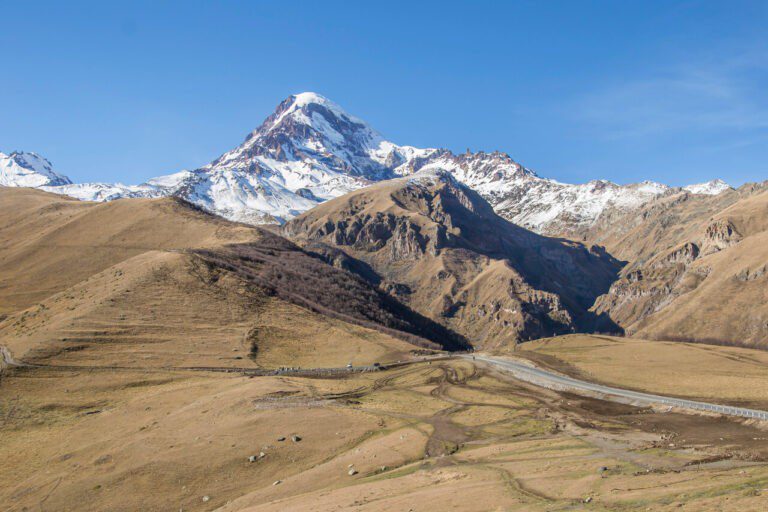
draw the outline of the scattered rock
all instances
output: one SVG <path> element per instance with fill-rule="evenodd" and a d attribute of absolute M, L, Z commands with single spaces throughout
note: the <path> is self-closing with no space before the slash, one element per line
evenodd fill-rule
<path fill-rule="evenodd" d="M 282 442 L 286 440 L 286 437 L 282 436 L 277 439 L 278 442 Z"/>
<path fill-rule="evenodd" d="M 590 503 L 592 501 L 592 497 L 590 496 L 586 496 L 588 497 L 584 498 L 583 503 Z"/>
<path fill-rule="evenodd" d="M 352 468 L 348 471 L 348 475 L 351 476 L 353 476 L 357 474 L 358 472 L 356 469 Z"/>
<path fill-rule="evenodd" d="M 257 461 L 266 457 L 266 453 L 262 451 L 257 455 L 252 455 L 248 457 L 249 462 L 253 463 Z"/>
<path fill-rule="evenodd" d="M 292 441 L 295 442 L 299 442 L 303 439 L 300 436 L 296 435 L 292 435 L 291 438 Z"/>
<path fill-rule="evenodd" d="M 113 459 L 111 455 L 107 454 L 102 456 L 98 458 L 94 461 L 94 465 L 101 465 L 106 464 L 112 462 Z"/>
<path fill-rule="evenodd" d="M 210 499 L 210 497 L 206 495 L 207 496 L 203 496 L 202 499 L 203 502 L 208 502 Z"/>
<path fill-rule="evenodd" d="M 278 485 L 282 483 L 282 480 L 278 480 L 274 482 L 273 485 L 274 486 Z"/>

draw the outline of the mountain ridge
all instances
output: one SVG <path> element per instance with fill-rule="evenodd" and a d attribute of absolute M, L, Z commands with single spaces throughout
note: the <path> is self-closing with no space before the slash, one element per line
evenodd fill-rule
<path fill-rule="evenodd" d="M 49 190 L 85 200 L 103 201 L 129 197 L 179 196 L 227 219 L 255 224 L 283 223 L 323 202 L 377 182 L 415 173 L 422 169 L 443 169 L 451 172 L 462 182 L 475 189 L 506 219 L 539 233 L 577 237 L 596 222 L 603 212 L 610 209 L 632 210 L 653 199 L 683 190 L 694 193 L 714 195 L 731 188 L 720 180 L 683 187 L 671 187 L 653 182 L 619 185 L 606 180 L 597 180 L 575 185 L 541 177 L 502 152 L 454 153 L 448 149 L 422 148 L 396 144 L 386 139 L 364 121 L 348 113 L 336 103 L 316 93 L 305 92 L 288 97 L 238 146 L 199 168 L 157 177 L 138 185 L 98 183 L 40 183 Z"/>

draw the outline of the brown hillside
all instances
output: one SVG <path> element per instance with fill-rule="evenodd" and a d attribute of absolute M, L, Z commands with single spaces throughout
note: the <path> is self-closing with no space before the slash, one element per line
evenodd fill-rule
<path fill-rule="evenodd" d="M 151 250 L 175 250 L 197 247 L 217 246 L 227 243 L 254 241 L 259 238 L 259 231 L 250 227 L 225 221 L 202 212 L 174 198 L 122 200 L 104 203 L 81 202 L 73 199 L 32 189 L 0 188 L 0 314 L 20 310 L 33 304 L 119 262 Z"/>
<path fill-rule="evenodd" d="M 312 354 L 313 364 L 332 363 L 339 367 L 355 357 L 358 362 L 373 362 L 390 353 L 393 359 L 414 347 L 400 340 L 436 348 L 461 345 L 461 339 L 443 327 L 419 315 L 352 274 L 329 265 L 273 233 L 219 219 L 176 199 L 122 200 L 104 204 L 78 202 L 47 193 L 25 189 L 1 189 L 3 225 L 0 229 L 1 300 L 7 317 L 0 322 L 0 336 L 16 357 L 39 363 L 65 364 L 69 362 L 129 366 L 208 365 L 212 366 L 295 365 Z"/>
<path fill-rule="evenodd" d="M 768 346 L 768 297 L 766 291 L 768 254 L 768 192 L 749 188 L 715 197 L 682 198 L 666 208 L 655 205 L 646 210 L 646 220 L 633 229 L 625 239 L 617 243 L 616 253 L 636 259 L 622 270 L 622 278 L 612 286 L 610 292 L 596 302 L 595 312 L 607 314 L 629 332 L 645 337 Z"/>
<path fill-rule="evenodd" d="M 593 328 L 596 318 L 587 311 L 597 296 L 608 289 L 619 265 L 603 251 L 589 250 L 581 244 L 540 236 L 512 224 L 496 215 L 484 199 L 443 172 L 384 182 L 322 204 L 287 224 L 283 232 L 340 267 L 355 271 L 421 313 L 462 334 L 477 346 L 491 346 L 562 332 Z"/>

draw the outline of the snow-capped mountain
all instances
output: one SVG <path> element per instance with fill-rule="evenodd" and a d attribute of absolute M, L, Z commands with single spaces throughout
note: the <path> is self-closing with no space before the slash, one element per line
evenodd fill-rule
<path fill-rule="evenodd" d="M 0 186 L 15 187 L 38 187 L 48 185 L 65 185 L 71 183 L 70 179 L 53 171 L 51 163 L 47 160 L 35 153 L 29 152 L 14 152 L 7 154 L 0 152 Z"/>
<path fill-rule="evenodd" d="M 482 152 L 457 155 L 444 151 L 421 168 L 426 169 L 444 169 L 453 173 L 458 179 L 478 192 L 492 205 L 498 214 L 517 224 L 541 233 L 553 234 L 574 233 L 577 229 L 590 226 L 604 210 L 610 207 L 625 209 L 635 208 L 652 199 L 676 190 L 660 183 L 646 182 L 622 186 L 605 180 L 596 180 L 577 185 L 561 183 L 554 180 L 543 178 L 514 161 L 509 155 L 500 152 L 486 153 Z"/>
<path fill-rule="evenodd" d="M 232 220 L 253 223 L 283 222 L 324 201 L 407 171 L 408 166 L 433 154 L 436 150 L 399 146 L 387 141 L 363 121 L 346 113 L 335 103 L 315 93 L 301 93 L 284 100 L 261 126 L 249 134 L 243 143 L 202 168 L 153 179 L 139 185 L 93 183 L 51 188 L 50 190 L 86 200 L 104 201 L 125 197 L 154 197 L 173 194 L 182 197 L 208 210 Z"/>
<path fill-rule="evenodd" d="M 325 200 L 336 197 L 378 181 L 394 177 L 398 170 L 419 159 L 425 158 L 436 151 L 396 145 L 386 140 L 363 121 L 348 114 L 332 101 L 314 93 L 302 93 L 288 98 L 239 146 L 193 173 L 189 186 L 184 189 L 185 197 L 202 206 L 236 220 L 253 221 L 273 219 L 285 221 Z"/>
<path fill-rule="evenodd" d="M 632 209 L 654 198 L 683 190 L 652 182 L 620 185 L 600 180 L 574 186 L 541 177 L 517 163 L 508 155 L 500 152 L 455 154 L 447 150 L 401 146 L 387 140 L 362 120 L 345 112 L 340 106 L 317 94 L 308 92 L 291 96 L 279 104 L 276 110 L 237 147 L 203 167 L 156 178 L 139 185 L 108 184 L 104 183 L 72 184 L 66 178 L 56 175 L 61 181 L 40 179 L 34 186 L 86 200 L 106 201 L 124 197 L 153 197 L 176 195 L 229 219 L 256 224 L 286 221 L 324 201 L 382 180 L 412 174 L 422 169 L 446 170 L 485 197 L 499 214 L 516 223 L 541 233 L 554 234 L 570 233 L 591 226 L 606 208 Z M 685 187 L 690 193 L 715 194 L 731 188 L 721 180 Z M 52 176 L 49 165 L 41 176 Z"/>
<path fill-rule="evenodd" d="M 152 197 L 162 197 L 176 194 L 181 186 L 190 175 L 190 171 L 182 171 L 177 173 L 152 179 L 138 185 L 127 185 L 119 183 L 71 183 L 67 185 L 55 186 L 47 186 L 39 187 L 45 190 L 74 197 L 81 200 L 101 202 L 124 198 Z"/>
<path fill-rule="evenodd" d="M 693 194 L 713 195 L 717 195 L 727 190 L 732 189 L 732 187 L 722 180 L 716 179 L 703 183 L 690 185 L 683 187 L 683 189 Z"/>

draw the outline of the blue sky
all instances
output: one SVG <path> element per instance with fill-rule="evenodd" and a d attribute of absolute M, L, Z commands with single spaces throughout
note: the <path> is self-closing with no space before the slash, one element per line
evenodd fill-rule
<path fill-rule="evenodd" d="M 768 2 L 683 1 L 357 2 L 8 2 L 0 0 L 2 77 L 0 81 L 0 151 L 20 149 L 41 153 L 76 181 L 139 182 L 153 176 L 202 165 L 240 143 L 288 94 L 314 90 L 332 99 L 397 143 L 458 150 L 503 150 L 541 175 L 575 183 L 603 177 L 622 183 L 650 179 L 676 185 L 721 177 L 734 184 L 768 178 Z"/>

